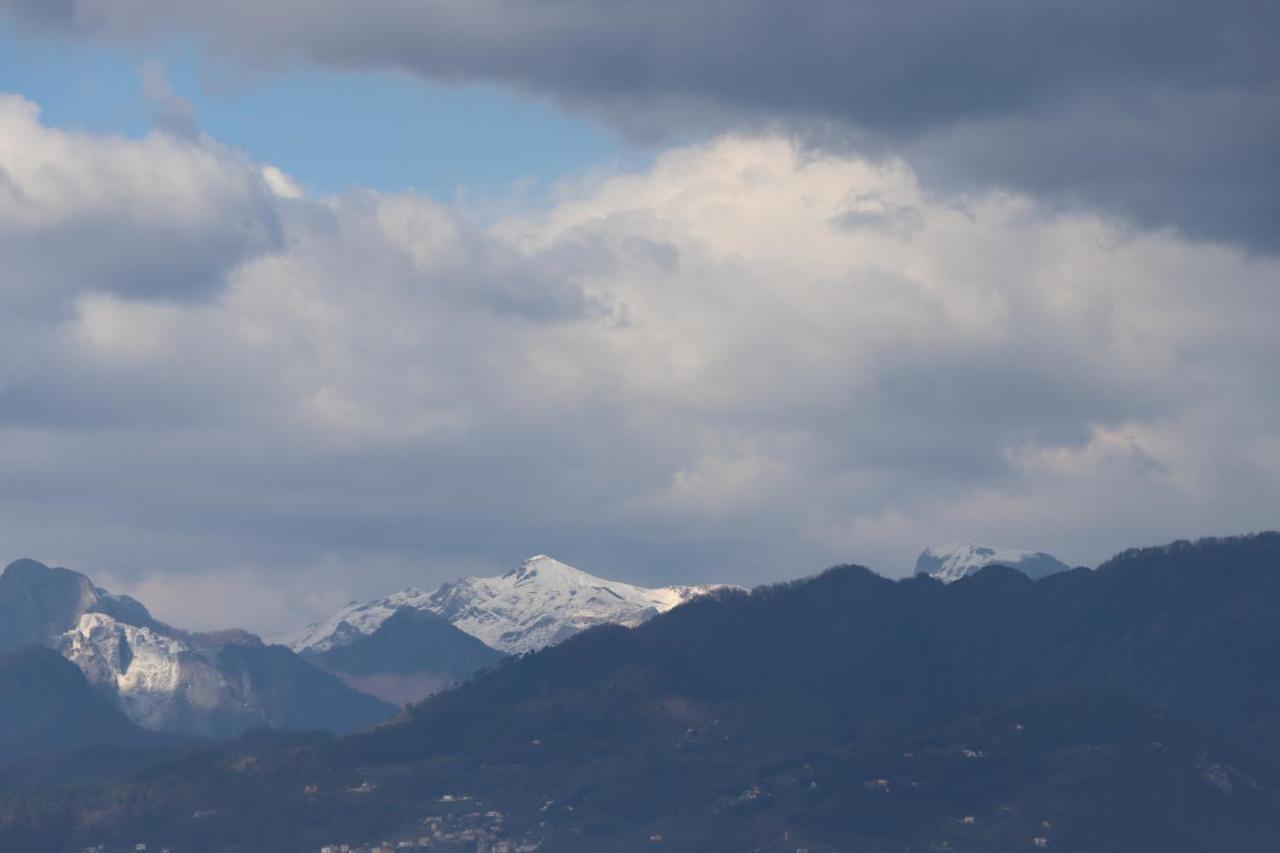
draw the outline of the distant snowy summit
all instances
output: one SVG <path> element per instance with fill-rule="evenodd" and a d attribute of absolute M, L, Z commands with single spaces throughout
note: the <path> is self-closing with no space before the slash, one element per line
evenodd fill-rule
<path fill-rule="evenodd" d="M 439 615 L 460 630 L 505 653 L 518 654 L 553 645 L 585 629 L 604 624 L 634 626 L 686 602 L 728 587 L 723 585 L 673 586 L 651 589 L 596 577 L 543 554 L 526 559 L 520 567 L 499 577 L 483 578 L 466 577 L 427 593 L 411 588 L 379 600 L 348 605 L 326 620 L 276 640 L 303 654 L 318 655 L 350 644 L 373 633 L 398 610 L 406 607 Z"/>
<path fill-rule="evenodd" d="M 966 542 L 927 548 L 918 558 L 916 564 L 916 575 L 924 574 L 948 584 L 969 576 L 990 565 L 1002 565 L 1018 570 L 1034 580 L 1060 572 L 1070 570 L 1068 566 L 1047 553 L 993 547 Z"/>

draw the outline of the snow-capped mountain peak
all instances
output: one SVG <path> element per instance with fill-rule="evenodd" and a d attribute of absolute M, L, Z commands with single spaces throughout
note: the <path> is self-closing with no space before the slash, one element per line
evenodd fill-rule
<path fill-rule="evenodd" d="M 536 579 L 540 573 L 544 577 L 553 577 L 570 578 L 576 575 L 591 577 L 584 573 L 546 555 L 536 555 L 527 559 L 517 568 L 507 573 L 503 578 L 513 578 L 517 583 L 529 579 Z"/>
<path fill-rule="evenodd" d="M 179 630 L 154 619 L 140 601 L 96 587 L 86 575 L 68 569 L 46 566 L 30 559 L 13 563 L 0 577 L 0 653 L 35 644 L 54 649 L 80 668 L 89 682 L 114 696 L 122 712 L 146 728 L 215 735 L 232 734 L 255 725 L 279 725 L 310 716 L 319 690 L 344 714 L 350 709 L 358 725 L 376 721 L 389 707 L 348 689 L 284 650 L 268 650 L 255 635 L 235 630 L 200 634 Z"/>
<path fill-rule="evenodd" d="M 926 574 L 945 583 L 951 583 L 969 576 L 990 565 L 1001 565 L 1013 568 L 1034 579 L 1070 569 L 1067 565 L 1048 554 L 1041 552 L 994 547 L 970 542 L 961 542 L 929 547 L 918 558 L 916 564 L 916 574 Z"/>
<path fill-rule="evenodd" d="M 518 567 L 498 577 L 483 578 L 467 577 L 445 584 L 428 595 L 411 589 L 369 603 L 349 605 L 325 620 L 280 641 L 300 652 L 316 655 L 372 633 L 401 606 L 430 611 L 493 648 L 515 654 L 543 648 L 598 624 L 618 624 L 633 626 L 692 599 L 716 591 L 720 586 L 676 586 L 651 589 L 597 577 L 541 553 L 526 560 Z"/>

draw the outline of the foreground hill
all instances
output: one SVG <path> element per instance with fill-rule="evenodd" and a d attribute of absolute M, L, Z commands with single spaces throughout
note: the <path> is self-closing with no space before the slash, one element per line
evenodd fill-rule
<path fill-rule="evenodd" d="M 8 838 L 36 839 L 48 851 L 101 842 L 142 840 L 183 850 L 314 850 L 324 842 L 419 837 L 427 819 L 446 834 L 470 813 L 502 812 L 481 831 L 559 851 L 705 850 L 1072 851 L 1270 850 L 1280 818 L 1280 622 L 1280 534 L 1263 535 L 1126 552 L 1095 571 L 1075 570 L 1036 581 L 997 566 L 950 585 L 924 576 L 894 583 L 858 567 L 837 568 L 809 581 L 693 602 L 632 630 L 601 627 L 540 653 L 519 658 L 415 708 L 405 719 L 349 738 L 187 763 L 123 786 L 15 797 L 0 805 L 0 849 Z"/>

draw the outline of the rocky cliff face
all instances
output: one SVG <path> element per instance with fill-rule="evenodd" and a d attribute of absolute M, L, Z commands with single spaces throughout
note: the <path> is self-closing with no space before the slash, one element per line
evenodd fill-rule
<path fill-rule="evenodd" d="M 224 737 L 258 725 L 348 731 L 385 719 L 394 708 L 348 687 L 285 649 L 268 647 L 250 633 L 234 631 L 205 634 L 185 632 L 155 620 L 139 601 L 98 588 L 84 574 L 27 560 L 12 563 L 0 578 L 0 653 L 34 645 L 54 649 L 77 666 L 98 692 L 112 698 L 129 718 L 147 729 Z"/>

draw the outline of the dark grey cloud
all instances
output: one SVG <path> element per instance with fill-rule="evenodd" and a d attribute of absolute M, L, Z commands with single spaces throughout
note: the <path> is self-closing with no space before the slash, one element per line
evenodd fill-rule
<path fill-rule="evenodd" d="M 19 23 L 36 28 L 47 28 L 51 30 L 65 30 L 74 29 L 75 24 L 77 0 L 6 0 L 5 5 L 9 11 Z"/>
<path fill-rule="evenodd" d="M 215 6 L 194 0 L 37 3 L 3 0 L 12 16 L 50 27 L 123 39 L 179 27 L 208 37 L 221 53 L 263 67 L 300 60 L 352 68 L 400 68 L 445 81 L 494 81 L 594 112 L 632 132 L 670 134 L 702 129 L 783 128 L 820 145 L 907 156 L 933 186 L 943 191 L 1007 187 L 1035 194 L 1059 206 L 1102 210 L 1148 227 L 1171 227 L 1192 238 L 1235 242 L 1269 253 L 1280 248 L 1280 174 L 1273 151 L 1280 149 L 1280 7 L 1268 0 L 1202 0 L 1157 6 L 1143 0 L 1024 2 L 1020 0 L 906 0 L 892 4 L 860 0 L 745 0 L 613 2 L 606 0 L 427 0 L 377 0 L 365 3 L 229 0 Z"/>

